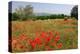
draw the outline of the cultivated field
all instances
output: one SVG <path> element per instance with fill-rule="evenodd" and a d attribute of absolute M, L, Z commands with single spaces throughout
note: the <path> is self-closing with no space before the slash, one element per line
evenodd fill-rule
<path fill-rule="evenodd" d="M 30 21 L 32 20 L 28 21 L 12 21 L 12 51 L 15 52 L 19 52 L 34 51 L 42 51 L 49 50 L 64 49 L 71 49 L 79 47 L 77 46 L 78 44 L 77 45 L 78 41 L 77 42 L 78 38 L 78 30 L 77 23 L 78 25 L 77 20 L 73 19 L 69 19 L 66 21 L 63 20 L 65 19 L 49 19 L 47 20 L 42 20 Z"/>

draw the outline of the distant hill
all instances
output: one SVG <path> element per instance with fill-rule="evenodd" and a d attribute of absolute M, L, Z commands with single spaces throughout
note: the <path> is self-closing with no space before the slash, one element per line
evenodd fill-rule
<path fill-rule="evenodd" d="M 49 16 L 53 14 L 47 13 L 34 13 L 35 16 Z"/>

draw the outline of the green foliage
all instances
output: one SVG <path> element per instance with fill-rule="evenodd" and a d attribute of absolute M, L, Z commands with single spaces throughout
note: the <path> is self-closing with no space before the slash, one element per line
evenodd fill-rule
<path fill-rule="evenodd" d="M 71 17 L 76 17 L 74 18 L 78 20 L 78 6 L 77 5 L 73 7 L 71 11 Z"/>
<path fill-rule="evenodd" d="M 19 15 L 15 13 L 12 13 L 12 20 L 14 21 L 19 19 Z"/>
<path fill-rule="evenodd" d="M 36 20 L 41 19 L 39 20 L 51 19 L 62 19 L 67 15 L 61 14 L 56 15 L 58 14 L 52 14 L 54 15 L 46 16 L 36 16 Z"/>
<path fill-rule="evenodd" d="M 12 20 L 23 20 L 21 21 L 28 20 L 30 16 L 30 19 L 33 12 L 33 7 L 30 5 L 28 5 L 26 6 L 23 8 L 24 7 L 20 7 L 14 10 L 16 11 L 13 13 L 12 14 Z"/>
<path fill-rule="evenodd" d="M 39 19 L 39 20 L 52 19 L 65 19 L 63 18 L 67 16 L 68 15 L 61 14 L 57 14 L 45 15 L 37 16 L 34 14 L 33 13 L 33 7 L 30 5 L 25 6 L 24 8 L 20 7 L 18 9 L 17 8 L 13 14 L 12 12 L 12 20 L 19 20 L 23 21 L 28 20 L 33 20 L 34 21 Z"/>

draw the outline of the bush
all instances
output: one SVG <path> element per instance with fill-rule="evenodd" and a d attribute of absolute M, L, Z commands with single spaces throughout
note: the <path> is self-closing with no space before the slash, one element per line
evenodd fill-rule
<path fill-rule="evenodd" d="M 13 21 L 16 20 L 20 19 L 18 14 L 14 13 L 10 13 L 12 14 L 12 19 Z"/>

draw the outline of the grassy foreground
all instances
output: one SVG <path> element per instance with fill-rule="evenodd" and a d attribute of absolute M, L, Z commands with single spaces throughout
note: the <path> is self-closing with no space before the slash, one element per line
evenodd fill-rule
<path fill-rule="evenodd" d="M 79 47 L 77 46 L 78 44 L 78 26 L 77 28 L 78 25 L 77 20 L 73 19 L 69 19 L 66 21 L 63 20 L 65 19 L 50 19 L 46 20 L 42 20 L 30 21 L 12 21 L 12 51 L 14 52 L 18 52 L 33 51 L 38 51 L 49 50 L 64 49 L 73 49 Z M 33 42 L 35 41 L 32 40 L 37 40 L 37 44 Z M 52 45 L 54 45 L 55 46 L 50 45 L 54 42 L 56 43 Z M 44 39 L 43 35 L 44 36 L 49 38 L 46 38 Z M 48 43 L 46 45 L 43 43 Z M 46 39 L 47 42 L 45 42 Z"/>

